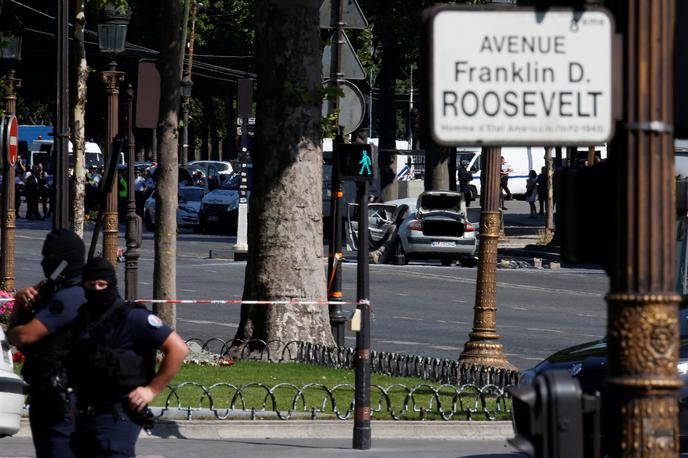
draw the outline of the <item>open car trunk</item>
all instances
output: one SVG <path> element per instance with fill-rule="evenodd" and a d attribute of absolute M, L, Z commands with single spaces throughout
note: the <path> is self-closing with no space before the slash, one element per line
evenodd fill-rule
<path fill-rule="evenodd" d="M 422 221 L 423 227 L 423 234 L 427 236 L 433 236 L 460 237 L 464 234 L 466 222 L 466 208 L 464 199 L 462 194 L 455 192 L 433 191 L 428 191 L 419 195 L 417 203 L 417 210 L 416 215 L 418 220 Z"/>

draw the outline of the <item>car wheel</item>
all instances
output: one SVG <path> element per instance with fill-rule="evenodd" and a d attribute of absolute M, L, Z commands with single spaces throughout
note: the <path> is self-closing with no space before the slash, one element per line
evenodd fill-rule
<path fill-rule="evenodd" d="M 149 212 L 145 212 L 144 215 L 144 223 L 145 229 L 149 231 L 153 231 L 155 230 L 155 226 L 153 223 Z"/>
<path fill-rule="evenodd" d="M 461 257 L 459 260 L 460 265 L 464 267 L 467 267 L 472 268 L 477 266 L 477 258 L 473 257 Z"/>
<path fill-rule="evenodd" d="M 440 261 L 442 266 L 447 267 L 451 266 L 453 262 L 453 260 L 451 259 L 441 259 Z"/>

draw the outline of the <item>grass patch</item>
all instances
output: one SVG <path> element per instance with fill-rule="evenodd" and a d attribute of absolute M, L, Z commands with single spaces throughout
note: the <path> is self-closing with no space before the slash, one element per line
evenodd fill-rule
<path fill-rule="evenodd" d="M 211 404 L 217 409 L 251 410 L 272 412 L 277 409 L 285 415 L 289 410 L 308 413 L 315 409 L 318 419 L 334 415 L 334 406 L 342 417 L 350 410 L 354 394 L 355 373 L 351 370 L 337 369 L 297 363 L 270 363 L 251 361 L 240 361 L 231 367 L 216 367 L 184 365 L 170 385 L 177 388 L 176 395 L 169 396 L 170 408 L 209 408 Z M 390 419 L 394 416 L 412 420 L 427 419 L 441 419 L 438 403 L 447 418 L 454 411 L 453 420 L 467 420 L 470 414 L 474 420 L 487 420 L 485 409 L 498 419 L 510 419 L 509 414 L 505 413 L 506 404 L 502 401 L 498 403 L 501 412 L 497 412 L 497 392 L 480 397 L 477 390 L 469 388 L 457 394 L 457 388 L 429 382 L 420 378 L 396 377 L 372 374 L 371 383 L 383 389 L 373 386 L 371 390 L 371 406 L 376 412 L 373 418 Z M 156 406 L 164 406 L 170 392 L 166 390 L 152 402 Z M 199 384 L 208 389 L 207 394 Z M 241 389 L 241 397 L 236 393 Z"/>

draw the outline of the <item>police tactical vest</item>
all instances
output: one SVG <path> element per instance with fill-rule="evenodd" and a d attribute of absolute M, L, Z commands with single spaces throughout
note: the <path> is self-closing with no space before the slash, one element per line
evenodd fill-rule
<path fill-rule="evenodd" d="M 73 344 L 68 363 L 68 374 L 70 383 L 76 390 L 79 403 L 105 402 L 120 399 L 135 387 L 147 385 L 155 374 L 155 349 L 117 348 L 112 336 L 124 323 L 129 312 L 134 308 L 146 308 L 138 304 L 126 303 L 120 299 L 99 317 L 89 320 L 87 313 L 80 313 L 75 324 Z"/>

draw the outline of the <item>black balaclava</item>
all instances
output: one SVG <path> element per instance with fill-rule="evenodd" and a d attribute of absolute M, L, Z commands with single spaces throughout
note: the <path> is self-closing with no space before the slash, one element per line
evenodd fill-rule
<path fill-rule="evenodd" d="M 83 282 L 98 280 L 104 280 L 108 282 L 108 288 L 101 290 L 96 290 L 88 288 L 84 288 L 86 298 L 88 302 L 88 308 L 96 312 L 105 310 L 114 304 L 119 296 L 117 288 L 117 280 L 115 270 L 111 263 L 106 259 L 99 257 L 95 257 L 88 261 L 83 270 Z"/>
<path fill-rule="evenodd" d="M 43 259 L 41 263 L 45 277 L 49 277 L 63 260 L 67 261 L 68 265 L 61 274 L 65 279 L 70 280 L 77 278 L 81 275 L 84 266 L 85 248 L 82 239 L 74 232 L 68 229 L 53 229 L 46 237 L 42 250 Z"/>

